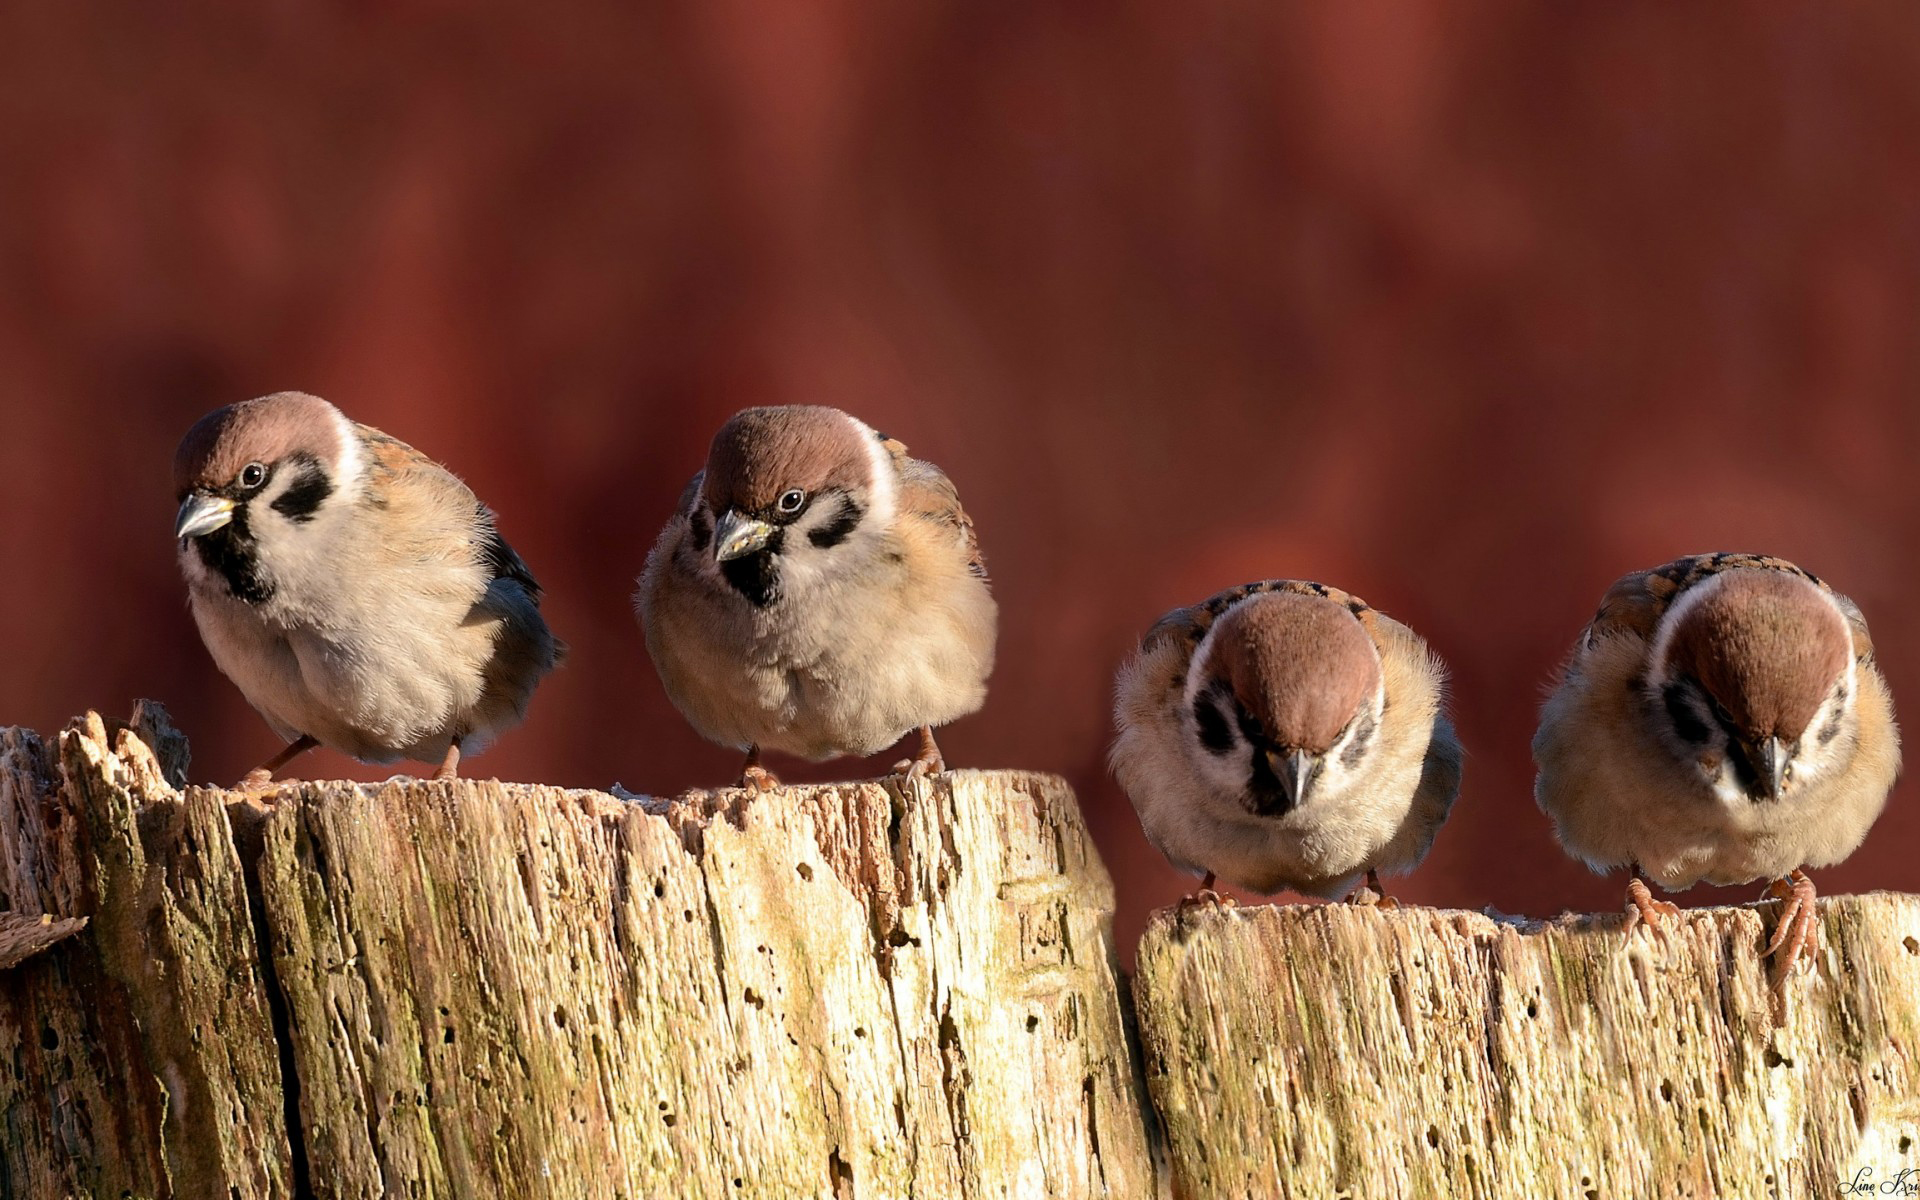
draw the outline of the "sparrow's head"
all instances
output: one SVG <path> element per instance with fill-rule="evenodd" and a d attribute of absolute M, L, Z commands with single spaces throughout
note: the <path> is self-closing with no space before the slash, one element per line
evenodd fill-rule
<path fill-rule="evenodd" d="M 1384 701 L 1380 655 L 1369 634 L 1345 606 L 1323 597 L 1275 592 L 1251 595 L 1220 616 L 1195 652 L 1186 687 L 1186 722 L 1200 769 L 1223 791 L 1241 796 L 1249 811 L 1259 815 L 1282 816 L 1360 768 L 1373 745 Z"/>
<path fill-rule="evenodd" d="M 1737 568 L 1710 577 L 1682 593 L 1656 629 L 1648 689 L 1656 726 L 1668 744 L 1718 795 L 1755 801 L 1777 799 L 1847 760 L 1857 729 L 1853 643 L 1848 623 L 1835 601 L 1808 579 L 1780 570 Z"/>
<path fill-rule="evenodd" d="M 187 570 L 224 582 L 234 596 L 250 603 L 262 603 L 273 594 L 272 559 L 298 545 L 303 531 L 344 505 L 361 472 L 361 451 L 352 424 L 328 402 L 304 393 L 283 392 L 230 405 L 205 416 L 187 432 L 174 458 L 174 484 L 179 506 L 175 531 Z"/>
<path fill-rule="evenodd" d="M 701 488 L 689 512 L 693 550 L 756 607 L 765 607 L 785 595 L 801 591 L 874 553 L 893 516 L 897 482 L 891 454 L 880 434 L 844 412 L 823 405 L 751 408 L 732 417 L 714 437 Z"/>

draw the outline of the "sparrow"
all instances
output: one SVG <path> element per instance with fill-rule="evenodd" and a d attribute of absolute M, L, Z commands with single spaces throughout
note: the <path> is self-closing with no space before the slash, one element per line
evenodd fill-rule
<path fill-rule="evenodd" d="M 1264 894 L 1284 890 L 1329 897 L 1340 895 L 1364 872 L 1368 886 L 1349 895 L 1354 902 L 1387 902 L 1378 873 L 1409 871 L 1424 858 L 1459 791 L 1463 753 L 1444 708 L 1445 667 L 1418 635 L 1349 594 L 1318 583 L 1278 579 L 1239 586 L 1160 618 L 1118 673 L 1111 766 L 1151 841 L 1178 867 L 1204 875 L 1200 892 L 1185 901 L 1216 901 L 1215 878 Z"/>
<path fill-rule="evenodd" d="M 283 392 L 226 406 L 204 417 L 187 432 L 174 458 L 178 554 L 196 624 L 215 663 L 289 745 L 246 777 L 245 785 L 262 785 L 295 756 L 321 744 L 368 763 L 406 758 L 439 764 L 437 778 L 455 778 L 459 761 L 522 720 L 536 685 L 565 655 L 538 610 L 542 589 L 498 531 L 493 514 L 459 478 L 406 444 L 350 418 L 312 394 Z"/>
<path fill-rule="evenodd" d="M 878 752 L 917 728 L 920 752 L 894 769 L 911 777 L 946 769 L 931 730 L 981 707 L 994 657 L 997 613 L 975 531 L 949 479 L 934 465 L 908 456 L 905 446 L 831 406 L 749 408 L 730 419 L 714 437 L 704 470 L 693 477 L 647 559 L 634 600 L 650 655 L 671 700 L 702 737 L 746 752 L 740 786 L 763 790 L 779 782 L 759 761 L 769 749 L 811 760 Z"/>
<path fill-rule="evenodd" d="M 1567 851 L 1599 872 L 1628 867 L 1628 924 L 1659 931 L 1678 906 L 1652 898 L 1645 877 L 1675 892 L 1701 881 L 1730 886 L 1770 878 L 1767 896 L 1784 902 L 1766 954 L 1776 956 L 1775 997 L 1817 933 L 1814 886 L 1803 868 L 1836 864 L 1858 847 L 1883 807 L 1900 767 L 1899 739 L 1888 688 L 1875 663 L 1867 625 L 1857 605 L 1810 573 L 1780 558 L 1724 553 L 1688 557 L 1617 580 L 1567 659 L 1533 740 L 1537 799 Z"/>

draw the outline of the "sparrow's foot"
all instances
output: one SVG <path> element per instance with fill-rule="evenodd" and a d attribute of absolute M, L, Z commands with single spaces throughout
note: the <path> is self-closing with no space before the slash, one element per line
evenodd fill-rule
<path fill-rule="evenodd" d="M 318 741 L 309 735 L 303 734 L 266 762 L 246 774 L 234 790 L 249 791 L 259 790 L 273 785 L 273 775 L 296 757 L 318 746 Z"/>
<path fill-rule="evenodd" d="M 1643 927 L 1663 939 L 1666 935 L 1666 919 L 1678 916 L 1681 911 L 1677 904 L 1654 898 L 1644 880 L 1637 873 L 1632 876 L 1627 887 L 1626 921 L 1624 932 L 1631 933 Z"/>
<path fill-rule="evenodd" d="M 1349 894 L 1344 900 L 1348 904 L 1386 909 L 1398 909 L 1399 901 L 1387 894 L 1376 870 L 1369 870 L 1364 884 Z"/>
<path fill-rule="evenodd" d="M 1795 869 L 1787 878 L 1776 880 L 1769 885 L 1764 899 L 1777 899 L 1782 902 L 1774 931 L 1765 949 L 1766 956 L 1776 956 L 1772 985 L 1777 1003 L 1784 1005 L 1786 982 L 1795 968 L 1801 966 L 1811 969 L 1820 944 L 1820 932 L 1815 885 L 1803 870 Z"/>
<path fill-rule="evenodd" d="M 781 782 L 772 772 L 757 764 L 751 764 L 743 768 L 737 787 L 742 789 L 759 793 L 768 793 L 781 786 Z"/>
<path fill-rule="evenodd" d="M 460 744 L 456 741 L 451 743 L 442 762 L 433 775 L 434 780 L 446 781 L 456 780 L 458 776 L 458 767 L 461 756 Z"/>
<path fill-rule="evenodd" d="M 750 745 L 739 779 L 735 786 L 741 789 L 757 793 L 768 793 L 781 785 L 780 780 L 770 771 L 763 767 L 760 762 L 760 748 L 756 745 Z"/>
<path fill-rule="evenodd" d="M 1237 902 L 1230 896 L 1223 896 L 1213 888 L 1217 879 L 1213 872 L 1207 872 L 1201 882 L 1200 888 L 1196 891 L 1183 896 L 1176 906 L 1176 911 L 1183 915 L 1195 908 L 1226 908 L 1235 907 Z"/>
<path fill-rule="evenodd" d="M 894 765 L 893 773 L 909 779 L 942 772 L 946 769 L 944 758 L 936 744 L 931 726 L 922 726 L 919 731 L 920 749 L 915 758 L 902 760 Z"/>

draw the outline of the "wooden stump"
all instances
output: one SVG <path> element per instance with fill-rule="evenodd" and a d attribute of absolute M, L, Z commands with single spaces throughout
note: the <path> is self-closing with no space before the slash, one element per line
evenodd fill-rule
<path fill-rule="evenodd" d="M 1920 1162 L 1920 898 L 1879 894 L 1822 900 L 1824 947 L 1815 972 L 1792 980 L 1786 1024 L 1776 1029 L 1762 959 L 1764 906 L 1686 911 L 1665 939 L 1623 936 L 1618 915 L 1539 923 L 1428 909 L 1373 910 L 1345 905 L 1203 909 L 1158 914 L 1141 944 L 1135 984 L 1147 1079 L 1166 1129 L 1176 1197 L 1786 1197 L 1834 1195 L 1864 1167 L 1878 1185 Z"/>
<path fill-rule="evenodd" d="M 1064 783 L 1044 775 L 958 771 L 919 781 L 690 794 L 671 801 L 486 781 L 292 784 L 265 799 L 184 785 L 187 746 L 152 705 L 124 724 L 89 715 L 54 740 L 0 729 L 0 1062 L 0 1197 L 587 1197 L 946 1198 L 1179 1197 L 1729 1197 L 1838 1195 L 1842 1181 L 1878 1188 L 1920 1162 L 1920 897 L 1885 895 L 1823 899 L 1824 947 L 1776 1028 L 1759 951 L 1774 905 L 1687 912 L 1663 939 L 1622 936 L 1619 915 L 1538 923 L 1421 909 L 1274 907 L 1160 913 L 1144 938 L 1133 992 L 1114 967 L 1111 888 Z"/>
<path fill-rule="evenodd" d="M 90 915 L 88 930 L 0 977 L 0 1035 L 23 1068 L 0 1076 L 0 1175 L 19 1196 L 624 1197 L 1152 1196 L 1155 1177 L 1110 930 L 1112 890 L 1064 783 L 1037 774 L 956 772 L 917 782 L 698 794 L 668 802 L 491 782 L 292 785 L 265 806 L 216 789 L 177 788 L 147 742 L 185 751 L 147 710 L 147 740 L 92 716 L 61 735 L 58 756 L 29 733 L 0 734 L 0 848 L 11 871 L 6 908 Z"/>

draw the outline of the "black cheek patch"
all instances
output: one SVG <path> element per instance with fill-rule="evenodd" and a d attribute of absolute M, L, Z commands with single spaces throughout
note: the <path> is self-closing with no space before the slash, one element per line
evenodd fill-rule
<path fill-rule="evenodd" d="M 690 513 L 688 518 L 690 541 L 692 547 L 695 551 L 704 553 L 710 545 L 712 530 L 711 520 L 704 505 L 697 505 Z"/>
<path fill-rule="evenodd" d="M 333 492 L 333 487 L 323 468 L 311 459 L 296 460 L 298 473 L 290 486 L 271 503 L 272 509 L 295 523 L 304 523 L 312 520 L 318 509 Z"/>
<path fill-rule="evenodd" d="M 1662 701 L 1676 735 L 1689 744 L 1697 746 L 1706 745 L 1709 735 L 1709 728 L 1686 702 L 1684 685 L 1676 682 L 1668 684 L 1662 691 Z"/>
<path fill-rule="evenodd" d="M 1211 753 L 1217 756 L 1227 754 L 1233 748 L 1233 740 L 1226 720 L 1210 697 L 1202 695 L 1195 698 L 1192 711 L 1201 744 Z"/>
<path fill-rule="evenodd" d="M 1371 712 L 1367 710 L 1358 719 L 1359 725 L 1341 756 L 1341 763 L 1349 769 L 1358 768 L 1377 729 L 1377 723 Z"/>
<path fill-rule="evenodd" d="M 828 523 L 809 532 L 808 537 L 814 546 L 828 548 L 844 542 L 857 527 L 864 515 L 864 509 L 850 497 L 844 499 L 841 509 Z"/>
<path fill-rule="evenodd" d="M 1826 746 L 1832 743 L 1842 732 L 1843 724 L 1841 714 L 1837 709 L 1834 716 L 1820 731 L 1817 736 L 1817 741 L 1820 746 Z"/>

